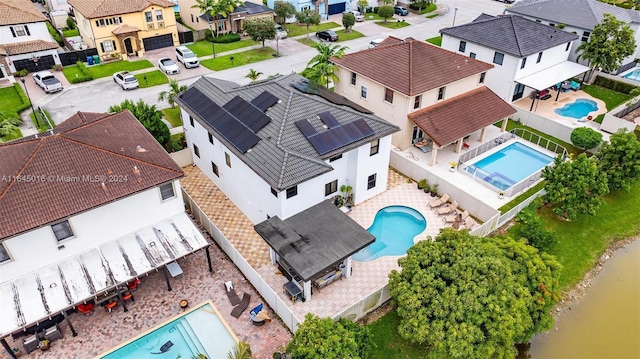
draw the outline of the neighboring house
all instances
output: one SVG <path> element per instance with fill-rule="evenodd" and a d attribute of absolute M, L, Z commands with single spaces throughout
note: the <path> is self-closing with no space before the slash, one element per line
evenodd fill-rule
<path fill-rule="evenodd" d="M 71 7 L 66 0 L 45 0 L 46 8 L 48 9 L 50 18 L 56 28 L 66 28 L 66 20 L 71 12 Z"/>
<path fill-rule="evenodd" d="M 0 78 L 8 78 L 13 81 L 12 74 L 23 69 L 31 71 L 47 70 L 56 64 L 60 64 L 57 51 L 60 46 L 51 38 L 46 25 L 46 18 L 30 0 L 0 0 Z"/>
<path fill-rule="evenodd" d="M 57 316 L 81 302 L 112 296 L 128 282 L 209 245 L 185 212 L 179 180 L 184 175 L 182 170 L 130 112 L 123 111 L 115 114 L 79 112 L 60 124 L 52 131 L 0 144 L 0 303 L 0 339 Z"/>
<path fill-rule="evenodd" d="M 321 87 L 313 85 L 297 73 L 243 86 L 234 83 L 203 76 L 175 100 L 181 106 L 187 143 L 193 152 L 194 164 L 255 224 L 276 216 L 284 220 L 323 201 L 341 194 L 340 187 L 345 184 L 352 187 L 353 204 L 358 204 L 386 190 L 391 141 L 391 135 L 399 129 L 374 115 L 369 111 Z"/>
<path fill-rule="evenodd" d="M 69 4 L 73 7 L 76 18 L 77 27 L 83 40 L 89 47 L 96 48 L 99 55 L 105 59 L 109 57 L 119 58 L 133 55 L 142 56 L 144 52 L 166 47 L 179 45 L 174 10 L 173 12 L 174 3 L 166 0 L 69 0 Z"/>
<path fill-rule="evenodd" d="M 480 131 L 479 141 L 484 141 L 485 128 L 516 112 L 513 108 L 485 86 L 487 74 L 494 66 L 465 56 L 460 55 L 430 44 L 410 39 L 388 38 L 375 48 L 348 54 L 341 58 L 330 59 L 338 68 L 339 81 L 335 85 L 335 92 L 364 107 L 399 127 L 400 131 L 393 135 L 392 144 L 403 150 L 414 144 L 428 144 L 432 150 L 430 165 L 436 164 L 438 149 L 456 143 L 456 152 L 460 152 L 464 139 L 476 131 Z M 392 67 L 387 59 L 394 59 Z"/>
<path fill-rule="evenodd" d="M 482 61 L 493 64 L 494 68 L 487 73 L 486 85 L 505 101 L 510 102 L 529 96 L 536 90 L 542 90 L 588 71 L 587 67 L 568 60 L 573 42 L 578 39 L 577 35 L 516 15 L 500 16 L 496 17 L 484 14 L 469 23 L 439 30 L 442 35 L 442 48 Z"/>
<path fill-rule="evenodd" d="M 245 20 L 265 17 L 273 21 L 273 10 L 263 5 L 247 1 L 243 5 L 236 8 L 228 17 L 215 20 L 216 25 L 214 29 L 218 34 L 233 33 L 242 33 L 243 25 Z M 200 9 L 191 7 L 197 4 L 195 0 L 182 0 L 180 3 L 180 13 L 182 21 L 189 26 L 197 30 L 209 29 L 211 17 L 209 14 L 202 14 Z"/>
<path fill-rule="evenodd" d="M 348 11 L 357 9 L 357 5 L 351 3 L 351 2 L 343 0 L 284 0 L 294 5 L 298 12 L 306 9 L 315 10 L 315 12 L 320 14 L 323 19 L 328 19 L 328 15 L 340 14 Z M 274 4 L 276 0 L 267 0 L 266 5 L 270 8 L 274 9 Z M 295 17 L 290 20 L 295 22 Z M 374 6 L 378 6 L 376 2 Z"/>
<path fill-rule="evenodd" d="M 595 0 L 520 0 L 505 11 L 509 13 L 523 16 L 539 22 L 553 26 L 560 27 L 565 31 L 577 34 L 581 40 L 573 43 L 570 53 L 569 60 L 576 61 L 578 55 L 575 50 L 582 43 L 588 40 L 595 26 L 600 23 L 606 13 L 614 15 L 617 19 L 629 24 L 635 35 L 636 44 L 640 44 L 640 11 L 626 9 Z M 638 46 L 635 53 L 623 61 L 623 65 L 640 57 L 640 46 Z M 580 62 L 586 65 L 586 60 Z"/>

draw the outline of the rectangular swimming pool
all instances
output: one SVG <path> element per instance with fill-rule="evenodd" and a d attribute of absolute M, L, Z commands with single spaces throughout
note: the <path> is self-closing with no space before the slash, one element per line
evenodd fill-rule
<path fill-rule="evenodd" d="M 101 359 L 140 358 L 153 358 L 157 359 L 168 358 L 177 358 L 190 359 L 201 353 L 208 358 L 226 358 L 228 353 L 232 351 L 238 340 L 215 308 L 211 302 L 207 302 L 167 322 L 152 329 L 146 333 L 131 339 L 122 345 L 100 356 Z"/>
<path fill-rule="evenodd" d="M 466 169 L 467 172 L 481 179 L 502 191 L 507 189 L 553 162 L 554 158 L 538 151 L 520 142 L 516 142 L 470 165 Z"/>

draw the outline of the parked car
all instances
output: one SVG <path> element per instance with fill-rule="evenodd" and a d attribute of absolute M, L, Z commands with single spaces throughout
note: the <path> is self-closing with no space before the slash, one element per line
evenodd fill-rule
<path fill-rule="evenodd" d="M 197 67 L 200 65 L 198 57 L 191 50 L 184 46 L 179 46 L 175 48 L 176 55 L 176 59 L 183 64 L 186 68 L 190 68 Z"/>
<path fill-rule="evenodd" d="M 408 14 L 408 10 L 406 8 L 399 6 L 394 6 L 394 13 L 398 15 L 405 16 L 409 15 Z"/>
<path fill-rule="evenodd" d="M 329 41 L 333 42 L 338 40 L 338 34 L 331 30 L 324 30 L 322 31 L 316 32 L 316 37 L 320 38 L 322 40 Z"/>
<path fill-rule="evenodd" d="M 113 78 L 114 82 L 118 84 L 124 90 L 132 89 L 139 87 L 139 83 L 135 76 L 127 71 L 120 71 L 122 72 L 117 72 L 113 74 Z"/>
<path fill-rule="evenodd" d="M 363 22 L 365 19 L 364 15 L 359 11 L 355 10 L 350 11 L 355 17 L 355 21 L 358 22 Z"/>
<path fill-rule="evenodd" d="M 287 32 L 281 25 L 277 24 L 275 24 L 276 32 L 276 38 L 279 39 L 284 39 L 288 37 L 288 33 Z"/>
<path fill-rule="evenodd" d="M 36 84 L 42 88 L 47 94 L 62 91 L 63 87 L 62 83 L 49 71 L 41 71 L 33 74 L 33 78 Z"/>
<path fill-rule="evenodd" d="M 172 60 L 169 58 L 164 57 L 166 58 L 160 58 L 158 61 L 158 65 L 161 70 L 167 74 L 176 74 L 180 73 L 180 69 L 176 63 Z"/>
<path fill-rule="evenodd" d="M 375 47 L 379 45 L 385 39 L 375 39 L 371 41 L 368 46 L 370 49 Z"/>
<path fill-rule="evenodd" d="M 496 0 L 507 4 L 512 4 L 516 1 L 514 0 Z"/>

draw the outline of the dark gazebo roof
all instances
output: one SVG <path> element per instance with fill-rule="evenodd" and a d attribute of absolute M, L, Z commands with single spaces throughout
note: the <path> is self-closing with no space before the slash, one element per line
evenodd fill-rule
<path fill-rule="evenodd" d="M 316 275 L 321 274 L 328 268 L 337 264 L 349 256 L 375 241 L 375 237 L 363 228 L 329 201 L 322 202 L 283 221 L 277 217 L 273 217 L 254 226 L 255 229 L 286 263 L 305 281 L 313 279 Z"/>

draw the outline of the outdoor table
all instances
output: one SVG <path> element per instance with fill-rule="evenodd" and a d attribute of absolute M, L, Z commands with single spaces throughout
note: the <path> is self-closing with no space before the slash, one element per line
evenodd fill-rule
<path fill-rule="evenodd" d="M 299 286 L 298 284 L 293 281 L 290 281 L 286 283 L 285 282 L 284 287 L 285 293 L 287 293 L 291 299 L 294 302 L 302 297 L 302 290 Z"/>

